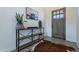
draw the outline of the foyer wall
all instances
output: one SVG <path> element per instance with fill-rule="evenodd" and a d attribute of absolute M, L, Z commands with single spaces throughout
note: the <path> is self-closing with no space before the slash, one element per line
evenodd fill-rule
<path fill-rule="evenodd" d="M 76 22 L 77 18 L 76 13 L 76 8 L 74 7 L 67 7 L 66 10 L 66 40 L 69 41 L 73 42 L 77 42 L 76 37 L 76 33 L 77 35 L 76 30 Z M 45 27 L 46 31 L 46 35 L 50 37 L 52 37 L 52 29 L 51 31 L 52 27 L 52 24 L 51 26 L 52 22 L 52 18 L 51 14 L 52 16 L 51 12 L 54 10 L 62 8 L 60 7 L 46 7 L 45 10 L 45 14 L 46 18 L 45 16 L 45 22 L 46 26 Z"/>
<path fill-rule="evenodd" d="M 23 13 L 25 13 L 25 8 L 21 8 L 11 7 L 13 8 L 9 7 L 0 7 L 0 51 L 10 51 L 14 49 L 15 49 L 16 45 L 16 34 L 15 36 L 16 32 L 16 21 L 15 16 L 16 12 L 18 12 L 22 14 Z"/>
<path fill-rule="evenodd" d="M 26 10 L 25 12 L 25 7 L 0 7 L 0 51 L 11 51 L 15 49 L 16 47 L 16 21 L 15 17 L 16 13 L 17 12 L 21 14 L 24 14 L 24 20 L 25 18 L 25 14 Z M 41 21 L 42 19 L 42 22 L 44 18 L 43 17 L 43 12 L 41 8 L 38 8 L 34 7 L 34 9 L 36 9 L 40 14 L 39 15 Z M 32 6 L 32 8 L 33 8 L 33 7 Z"/>
<path fill-rule="evenodd" d="M 77 42 L 77 33 L 76 31 L 77 27 L 76 29 L 77 25 L 77 8 L 75 7 L 67 7 L 66 10 L 66 40 L 73 42 Z"/>
<path fill-rule="evenodd" d="M 76 29 L 77 35 L 77 45 L 79 49 L 79 6 L 77 9 L 77 31 Z"/>

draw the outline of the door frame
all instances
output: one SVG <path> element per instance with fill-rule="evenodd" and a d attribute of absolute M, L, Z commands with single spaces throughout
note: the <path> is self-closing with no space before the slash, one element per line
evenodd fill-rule
<path fill-rule="evenodd" d="M 66 7 L 62 7 L 64 8 L 57 9 L 52 11 L 52 16 L 53 16 L 53 12 L 61 10 L 64 10 L 64 24 L 65 22 L 64 26 L 65 24 L 65 29 L 64 40 L 66 40 Z M 52 25 L 51 23 L 52 27 L 52 37 L 54 37 L 53 34 L 53 17 L 52 18 Z M 62 38 L 56 37 L 57 38 L 61 39 Z"/>

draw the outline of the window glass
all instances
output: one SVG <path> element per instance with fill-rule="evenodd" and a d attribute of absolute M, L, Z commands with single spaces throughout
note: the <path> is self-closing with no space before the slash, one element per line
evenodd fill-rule
<path fill-rule="evenodd" d="M 64 14 L 60 14 L 60 18 L 64 18 Z"/>
<path fill-rule="evenodd" d="M 60 10 L 60 13 L 64 13 L 64 11 L 62 10 Z"/>
<path fill-rule="evenodd" d="M 58 20 L 60 18 L 60 14 L 58 14 L 57 17 Z"/>
<path fill-rule="evenodd" d="M 57 12 L 52 13 L 55 15 L 56 13 Z"/>
<path fill-rule="evenodd" d="M 64 18 L 64 10 L 62 9 L 60 10 L 53 11 L 53 19 L 56 20 L 60 20 Z"/>
<path fill-rule="evenodd" d="M 59 11 L 57 11 L 57 14 L 59 14 Z"/>
<path fill-rule="evenodd" d="M 56 19 L 56 15 L 55 16 L 54 14 L 53 19 Z"/>

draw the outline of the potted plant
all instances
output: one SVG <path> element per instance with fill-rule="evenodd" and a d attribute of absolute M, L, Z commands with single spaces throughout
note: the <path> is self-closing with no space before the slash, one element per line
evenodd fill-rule
<path fill-rule="evenodd" d="M 16 19 L 19 24 L 22 24 L 23 18 L 23 14 L 21 15 L 18 13 L 16 13 Z"/>

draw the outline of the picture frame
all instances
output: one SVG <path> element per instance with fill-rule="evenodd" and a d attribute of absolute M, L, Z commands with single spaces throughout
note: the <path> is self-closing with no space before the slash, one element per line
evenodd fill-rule
<path fill-rule="evenodd" d="M 35 10 L 31 8 L 27 7 L 26 8 L 26 19 L 38 20 L 38 11 Z"/>

